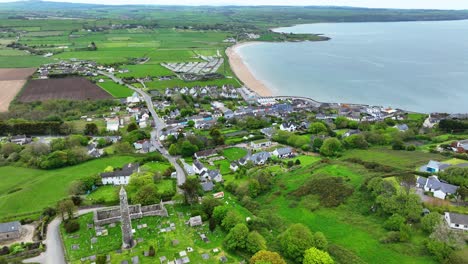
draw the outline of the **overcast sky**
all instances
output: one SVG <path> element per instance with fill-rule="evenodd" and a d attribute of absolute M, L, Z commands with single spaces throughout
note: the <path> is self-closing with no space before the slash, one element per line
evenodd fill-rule
<path fill-rule="evenodd" d="M 58 2 L 71 2 L 88 3 L 111 4 L 145 4 L 178 5 L 298 5 L 302 6 L 307 5 L 322 5 L 347 6 L 377 8 L 400 8 L 411 9 L 415 8 L 426 9 L 468 9 L 468 0 L 52 0 Z M 12 0 L 0 0 L 0 2 L 12 2 Z"/>

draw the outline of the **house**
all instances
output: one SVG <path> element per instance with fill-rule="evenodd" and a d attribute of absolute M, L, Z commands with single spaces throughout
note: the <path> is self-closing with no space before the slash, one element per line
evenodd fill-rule
<path fill-rule="evenodd" d="M 109 172 L 101 173 L 101 177 L 103 185 L 126 185 L 129 183 L 130 177 L 133 173 L 138 172 L 140 172 L 139 165 L 138 163 L 131 163 L 126 165 L 121 169 L 117 169 L 112 172 Z"/>
<path fill-rule="evenodd" d="M 210 181 L 200 182 L 202 188 L 204 192 L 209 192 L 213 190 L 214 186 L 213 182 Z"/>
<path fill-rule="evenodd" d="M 95 142 L 91 142 L 87 147 L 88 155 L 94 158 L 98 158 L 101 157 L 104 152 L 103 150 L 99 150 L 97 147 L 97 143 Z"/>
<path fill-rule="evenodd" d="M 209 150 L 199 151 L 194 154 L 195 158 L 198 159 L 204 159 L 215 156 L 217 155 L 217 151 L 215 149 L 211 149 Z"/>
<path fill-rule="evenodd" d="M 445 212 L 444 218 L 450 228 L 455 229 L 467 231 L 468 229 L 468 215 L 455 213 L 447 212 Z"/>
<path fill-rule="evenodd" d="M 32 142 L 32 138 L 28 137 L 25 135 L 16 135 L 18 136 L 13 136 L 10 138 L 10 142 L 19 145 L 23 145 L 28 144 Z"/>
<path fill-rule="evenodd" d="M 284 131 L 292 132 L 296 131 L 297 127 L 294 123 L 290 122 L 285 122 L 287 123 L 282 123 L 280 127 L 281 130 Z"/>
<path fill-rule="evenodd" d="M 203 224 L 203 222 L 201 216 L 194 216 L 196 217 L 191 217 L 188 222 L 188 223 L 190 226 L 191 227 L 199 226 Z"/>
<path fill-rule="evenodd" d="M 430 160 L 427 165 L 420 167 L 420 171 L 423 172 L 434 173 L 438 173 L 445 170 L 446 169 L 452 165 L 448 164 L 447 164 L 431 160 Z"/>
<path fill-rule="evenodd" d="M 195 174 L 199 174 L 199 175 L 203 173 L 203 172 L 207 172 L 208 170 L 200 161 L 196 160 L 193 163 L 193 169 L 195 173 Z"/>
<path fill-rule="evenodd" d="M 295 156 L 293 149 L 290 147 L 286 147 L 282 148 L 278 148 L 272 152 L 272 155 L 277 157 L 280 158 L 290 158 Z"/>
<path fill-rule="evenodd" d="M 220 192 L 213 194 L 213 198 L 218 199 L 224 198 L 224 192 Z"/>
<path fill-rule="evenodd" d="M 119 120 L 118 118 L 114 118 L 112 119 L 108 119 L 106 122 L 106 130 L 109 131 L 113 132 L 118 131 L 119 127 Z"/>
<path fill-rule="evenodd" d="M 232 162 L 230 165 L 230 169 L 234 172 L 236 172 L 239 168 L 238 164 L 236 162 Z"/>
<path fill-rule="evenodd" d="M 349 130 L 342 135 L 343 138 L 350 137 L 348 136 L 359 134 L 362 132 L 360 130 L 356 130 L 350 129 L 352 130 Z"/>
<path fill-rule="evenodd" d="M 399 124 L 393 127 L 396 128 L 401 132 L 404 132 L 409 130 L 409 128 L 407 124 Z"/>
<path fill-rule="evenodd" d="M 463 140 L 461 141 L 453 142 L 451 145 L 453 151 L 457 152 L 458 153 L 464 153 L 468 152 L 468 140 Z"/>
<path fill-rule="evenodd" d="M 150 140 L 146 139 L 145 140 L 141 140 L 137 141 L 133 144 L 135 149 L 138 151 L 143 152 L 141 153 L 146 153 L 150 152 L 151 144 Z"/>
<path fill-rule="evenodd" d="M 223 181 L 222 175 L 221 174 L 219 170 L 207 170 L 200 173 L 200 177 L 202 181 L 209 181 L 216 182 L 218 183 Z"/>
<path fill-rule="evenodd" d="M 270 138 L 275 134 L 276 130 L 276 129 L 272 127 L 267 127 L 269 128 L 264 128 L 260 130 L 261 133 L 267 137 Z"/>
<path fill-rule="evenodd" d="M 127 104 L 136 103 L 137 103 L 141 102 L 140 98 L 137 92 L 135 92 L 131 95 L 133 96 L 127 97 L 126 103 L 127 101 Z"/>
<path fill-rule="evenodd" d="M 271 140 L 263 139 L 262 140 L 252 141 L 251 144 L 250 144 L 253 149 L 258 149 L 270 147 L 272 144 Z"/>
<path fill-rule="evenodd" d="M 255 165 L 264 165 L 266 162 L 271 156 L 272 155 L 268 152 L 258 152 L 260 153 L 256 153 L 251 156 L 250 159 Z"/>
<path fill-rule="evenodd" d="M 238 164 L 242 166 L 245 166 L 249 160 L 248 156 L 244 157 L 238 160 Z"/>
<path fill-rule="evenodd" d="M 17 221 L 13 222 L 3 223 L 0 223 L 0 241 L 3 241 L 16 239 L 20 238 L 21 234 L 20 232 L 21 230 L 21 223 Z"/>
<path fill-rule="evenodd" d="M 455 194 L 457 192 L 458 186 L 453 185 L 440 181 L 437 176 L 431 176 L 428 178 L 423 177 L 419 176 L 417 179 L 416 183 L 416 187 L 423 189 L 425 192 L 429 192 L 433 193 L 433 196 L 440 199 L 444 199 L 447 197 L 446 196 Z"/>

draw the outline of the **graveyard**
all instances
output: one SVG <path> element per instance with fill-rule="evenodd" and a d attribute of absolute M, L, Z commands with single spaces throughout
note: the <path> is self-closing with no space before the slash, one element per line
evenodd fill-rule
<path fill-rule="evenodd" d="M 98 263 L 97 258 L 106 259 L 106 263 L 232 263 L 239 263 L 242 259 L 237 256 L 223 250 L 222 244 L 226 233 L 217 227 L 212 233 L 209 229 L 207 221 L 198 226 L 190 226 L 189 220 L 192 216 L 190 212 L 190 207 L 179 205 L 165 205 L 168 212 L 168 217 L 152 216 L 132 220 L 133 236 L 136 245 L 132 249 L 122 250 L 122 230 L 119 222 L 100 226 L 94 224 L 94 214 L 90 213 L 83 215 L 78 218 L 80 229 L 74 233 L 68 235 L 62 225 L 61 233 L 68 263 Z M 150 246 L 154 247 L 154 256 L 151 256 Z"/>

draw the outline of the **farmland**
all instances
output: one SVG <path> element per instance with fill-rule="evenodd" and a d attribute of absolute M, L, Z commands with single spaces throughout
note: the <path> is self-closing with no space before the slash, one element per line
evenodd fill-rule
<path fill-rule="evenodd" d="M 60 79 L 30 80 L 19 96 L 19 102 L 25 102 L 44 101 L 54 99 L 81 100 L 95 100 L 108 99 L 112 98 L 112 96 L 85 78 L 63 78 Z"/>
<path fill-rule="evenodd" d="M 45 206 L 54 206 L 57 201 L 67 196 L 70 183 L 76 180 L 102 172 L 108 166 L 121 166 L 134 160 L 134 157 L 124 156 L 114 156 L 116 157 L 103 158 L 98 160 L 94 160 L 78 165 L 61 169 L 51 170 L 41 170 L 8 166 L 4 167 L 0 167 L 0 177 L 1 181 L 0 190 L 0 210 L 2 213 L 1 218 L 10 218 L 19 215 L 28 215 L 40 212 Z"/>
<path fill-rule="evenodd" d="M 35 70 L 34 68 L 16 69 L 10 69 L 0 69 L 0 112 L 4 112 L 8 110 L 10 103 L 21 89 L 24 85 L 26 83 L 26 79 L 33 74 Z"/>
<path fill-rule="evenodd" d="M 110 81 L 106 81 L 108 82 L 100 83 L 98 85 L 105 90 L 114 97 L 117 98 L 123 98 L 128 97 L 132 95 L 133 91 L 127 87 Z"/>

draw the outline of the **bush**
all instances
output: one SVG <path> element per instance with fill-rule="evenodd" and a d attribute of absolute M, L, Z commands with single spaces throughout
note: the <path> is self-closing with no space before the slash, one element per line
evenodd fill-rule
<path fill-rule="evenodd" d="M 378 241 L 381 243 L 387 244 L 390 243 L 395 243 L 400 241 L 400 232 L 396 231 L 392 231 L 390 232 L 389 232 L 383 237 Z"/>
<path fill-rule="evenodd" d="M 10 251 L 9 247 L 5 246 L 1 248 L 0 251 L 0 255 L 7 255 L 11 252 Z"/>
<path fill-rule="evenodd" d="M 416 146 L 412 145 L 410 145 L 406 147 L 406 150 L 409 151 L 415 151 L 416 150 Z"/>
<path fill-rule="evenodd" d="M 148 256 L 153 257 L 155 256 L 155 248 L 151 245 L 149 248 Z"/>
<path fill-rule="evenodd" d="M 337 263 L 344 264 L 364 264 L 366 263 L 355 254 L 351 251 L 345 248 L 338 245 L 330 245 L 328 249 L 328 251 Z"/>
<path fill-rule="evenodd" d="M 66 233 L 72 233 L 77 232 L 80 228 L 79 222 L 76 220 L 69 220 L 64 223 L 64 226 Z"/>

